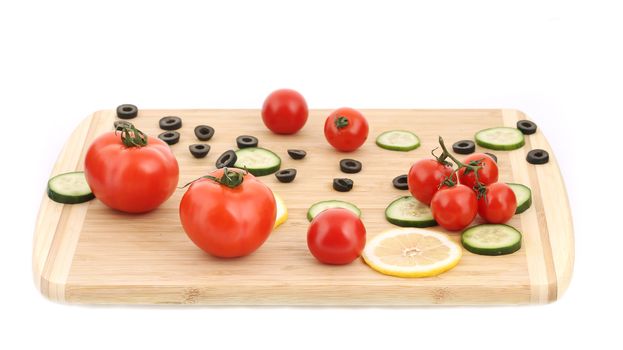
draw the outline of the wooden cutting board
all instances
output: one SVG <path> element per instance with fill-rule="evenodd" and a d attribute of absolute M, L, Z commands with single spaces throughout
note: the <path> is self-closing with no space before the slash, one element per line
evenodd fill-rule
<path fill-rule="evenodd" d="M 183 119 L 180 142 L 171 147 L 180 164 L 180 184 L 184 184 L 211 171 L 218 156 L 227 149 L 235 149 L 235 137 L 247 133 L 259 138 L 261 146 L 272 150 L 282 157 L 282 168 L 297 168 L 298 174 L 294 183 L 280 184 L 273 175 L 260 178 L 285 200 L 290 218 L 274 231 L 264 245 L 251 256 L 232 260 L 215 259 L 196 248 L 183 232 L 178 215 L 178 204 L 185 190 L 179 190 L 157 210 L 144 215 L 131 215 L 113 211 L 97 200 L 77 205 L 62 205 L 43 197 L 34 237 L 33 266 L 35 281 L 42 294 L 55 301 L 78 303 L 254 305 L 263 304 L 338 305 L 510 304 L 545 303 L 557 300 L 566 289 L 572 274 L 574 255 L 573 227 L 566 192 L 553 152 L 541 131 L 526 137 L 526 146 L 515 151 L 493 151 L 499 159 L 500 181 L 523 183 L 533 190 L 533 206 L 509 222 L 523 233 L 523 247 L 512 255 L 491 257 L 475 255 L 466 251 L 457 267 L 437 277 L 416 279 L 391 277 L 377 273 L 359 259 L 345 267 L 319 264 L 308 251 L 306 241 L 307 222 L 306 211 L 311 204 L 320 200 L 339 199 L 351 202 L 360 207 L 369 238 L 393 226 L 384 219 L 384 208 L 394 199 L 409 193 L 392 188 L 392 177 L 406 173 L 413 162 L 429 155 L 441 134 L 449 145 L 460 139 L 471 139 L 476 131 L 487 127 L 510 126 L 527 117 L 518 110 L 361 110 L 371 124 L 369 138 L 360 150 L 347 154 L 335 152 L 324 139 L 323 123 L 330 110 L 312 110 L 304 130 L 293 136 L 274 135 L 263 126 L 259 110 L 141 110 L 132 123 L 151 136 L 159 134 L 158 121 L 162 116 L 175 115 Z M 86 149 L 98 135 L 111 130 L 116 117 L 113 110 L 94 112 L 72 133 L 51 174 L 82 170 Z M 406 129 L 415 132 L 422 141 L 421 148 L 405 153 L 380 149 L 374 142 L 377 135 L 391 129 Z M 332 189 L 332 178 L 343 177 L 337 162 L 343 158 L 354 158 L 363 162 L 363 172 L 350 175 L 356 185 L 350 193 L 339 193 Z M 216 130 L 209 155 L 203 159 L 194 159 L 187 147 L 197 141 L 192 130 L 199 124 L 212 125 Z M 527 151 L 540 147 L 550 153 L 550 163 L 543 165 L 531 165 L 525 161 Z M 307 158 L 297 161 L 287 155 L 287 148 L 307 149 Z M 448 233 L 458 243 L 460 234 Z"/>

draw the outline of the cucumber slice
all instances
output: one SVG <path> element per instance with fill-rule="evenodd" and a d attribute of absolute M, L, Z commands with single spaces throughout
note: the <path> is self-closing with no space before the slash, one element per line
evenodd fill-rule
<path fill-rule="evenodd" d="M 512 150 L 520 148 L 525 144 L 524 134 L 519 130 L 515 128 L 505 127 L 497 127 L 481 130 L 475 134 L 475 138 L 476 142 L 479 146 L 495 150 Z"/>
<path fill-rule="evenodd" d="M 327 209 L 334 208 L 343 208 L 349 210 L 355 214 L 359 217 L 361 216 L 361 212 L 358 207 L 351 203 L 339 200 L 328 200 L 326 201 L 321 201 L 313 204 L 309 209 L 307 213 L 307 218 L 310 222 L 321 212 Z"/>
<path fill-rule="evenodd" d="M 273 152 L 264 148 L 254 147 L 250 147 L 246 148 L 240 149 L 235 152 L 237 157 L 234 167 L 248 170 L 252 174 L 256 176 L 263 176 L 271 174 L 279 170 L 281 163 L 280 157 Z"/>
<path fill-rule="evenodd" d="M 391 223 L 403 227 L 417 227 L 421 228 L 435 226 L 438 224 L 434 219 L 431 211 L 429 207 L 413 198 L 412 196 L 404 196 L 395 200 L 386 208 L 385 213 L 386 219 Z"/>
<path fill-rule="evenodd" d="M 522 236 L 520 232 L 511 226 L 500 224 L 482 224 L 466 229 L 461 236 L 461 242 L 465 249 L 475 254 L 484 255 L 501 255 L 510 254 L 520 249 Z"/>
<path fill-rule="evenodd" d="M 50 199 L 59 203 L 68 204 L 76 204 L 85 202 L 91 200 L 95 197 L 88 184 L 85 177 L 84 172 L 69 172 L 52 177 L 48 182 L 47 194 Z"/>
<path fill-rule="evenodd" d="M 399 151 L 409 151 L 418 148 L 420 145 L 420 141 L 418 137 L 413 133 L 408 131 L 402 130 L 393 130 L 384 132 L 378 136 L 376 140 L 376 144 L 380 147 L 385 149 Z"/>
<path fill-rule="evenodd" d="M 507 183 L 511 188 L 515 194 L 517 202 L 517 208 L 515 214 L 519 214 L 527 210 L 531 206 L 532 202 L 532 197 L 530 188 L 526 186 L 521 184 L 511 183 Z"/>

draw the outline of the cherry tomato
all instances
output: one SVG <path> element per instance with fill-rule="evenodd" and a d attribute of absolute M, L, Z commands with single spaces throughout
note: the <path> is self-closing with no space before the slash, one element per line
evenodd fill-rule
<path fill-rule="evenodd" d="M 364 225 L 357 215 L 348 210 L 341 208 L 332 208 L 324 211 L 317 215 L 311 223 L 308 230 L 307 237 L 308 247 L 313 256 L 321 262 L 327 264 L 347 264 L 353 261 L 359 257 L 364 248 L 366 240 L 366 231 Z"/>
<path fill-rule="evenodd" d="M 127 124 L 126 145 L 122 139 L 125 134 L 117 132 L 108 132 L 96 138 L 87 151 L 85 158 L 85 173 L 86 179 L 94 195 L 102 202 L 111 208 L 128 213 L 141 213 L 150 211 L 156 208 L 170 197 L 178 186 L 179 170 L 177 160 L 166 143 L 157 138 L 149 137 Z M 135 145 L 131 140 L 133 135 L 139 137 L 134 139 Z"/>
<path fill-rule="evenodd" d="M 481 217 L 488 222 L 497 224 L 504 223 L 511 219 L 515 213 L 517 205 L 516 197 L 512 189 L 505 183 L 497 182 L 486 186 L 485 195 L 478 199 L 478 212 Z"/>
<path fill-rule="evenodd" d="M 462 161 L 465 164 L 477 165 L 475 162 L 482 160 L 481 164 L 482 168 L 478 170 L 478 180 L 485 186 L 498 181 L 498 168 L 497 164 L 490 156 L 483 153 L 473 153 Z M 466 171 L 468 168 L 461 168 L 459 171 L 459 182 L 468 187 L 473 189 L 476 184 L 475 175 L 473 171 Z"/>
<path fill-rule="evenodd" d="M 467 186 L 459 184 L 451 187 L 442 187 L 434 196 L 431 202 L 431 210 L 434 218 L 438 224 L 448 230 L 455 231 L 464 229 L 473 221 L 477 214 L 478 210 L 478 203 L 476 193 Z"/>
<path fill-rule="evenodd" d="M 326 119 L 324 127 L 324 133 L 327 140 L 333 147 L 342 152 L 350 152 L 355 150 L 361 146 L 367 139 L 369 129 L 368 124 L 364 116 L 357 110 L 345 107 L 333 111 Z"/>
<path fill-rule="evenodd" d="M 434 159 L 422 159 L 419 160 L 411 166 L 408 176 L 408 185 L 410 193 L 419 201 L 425 204 L 430 205 L 432 198 L 437 192 L 440 185 L 452 172 L 452 167 L 439 162 Z M 456 175 L 453 175 L 453 181 L 456 181 Z"/>
<path fill-rule="evenodd" d="M 278 134 L 293 134 L 299 131 L 306 123 L 308 116 L 308 109 L 306 101 L 301 94 L 296 91 L 288 89 L 281 89 L 273 92 L 265 99 L 262 109 L 262 119 L 267 128 Z"/>
<path fill-rule="evenodd" d="M 202 178 L 192 183 L 180 202 L 179 212 L 182 225 L 189 238 L 201 249 L 214 256 L 228 258 L 244 256 L 253 252 L 261 246 L 272 231 L 276 217 L 276 203 L 271 190 L 259 180 L 249 173 L 244 174 L 241 170 L 218 169 L 209 174 L 212 178 Z M 227 176 L 224 175 L 227 170 Z"/>

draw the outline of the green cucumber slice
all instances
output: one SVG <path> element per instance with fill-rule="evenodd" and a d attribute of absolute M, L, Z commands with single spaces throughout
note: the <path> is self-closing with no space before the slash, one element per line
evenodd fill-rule
<path fill-rule="evenodd" d="M 461 242 L 465 249 L 475 254 L 484 255 L 501 255 L 510 254 L 520 249 L 521 245 L 522 236 L 520 232 L 514 228 L 510 226 L 502 224 L 482 224 L 466 229 L 461 236 Z"/>
<path fill-rule="evenodd" d="M 362 213 L 358 207 L 351 203 L 339 200 L 327 200 L 325 201 L 321 201 L 313 204 L 309 209 L 307 213 L 307 218 L 310 222 L 321 212 L 327 209 L 334 208 L 343 208 L 351 211 L 355 214 L 360 217 Z"/>
<path fill-rule="evenodd" d="M 476 142 L 479 146 L 495 150 L 512 150 L 520 148 L 525 144 L 524 134 L 519 130 L 515 128 L 505 127 L 497 127 L 481 130 L 475 134 L 475 138 Z"/>
<path fill-rule="evenodd" d="M 84 172 L 71 172 L 57 175 L 51 178 L 48 182 L 47 194 L 50 199 L 59 203 L 68 204 L 76 204 L 85 202 L 91 200 L 95 197 L 90 188 L 86 180 Z"/>
<path fill-rule="evenodd" d="M 273 152 L 264 148 L 254 147 L 249 147 L 247 148 L 240 149 L 235 152 L 237 157 L 234 167 L 244 169 L 244 168 L 252 174 L 256 176 L 263 176 L 271 174 L 279 170 L 281 163 L 280 157 Z"/>
<path fill-rule="evenodd" d="M 418 137 L 413 133 L 409 131 L 401 130 L 393 130 L 384 132 L 376 138 L 376 143 L 379 147 L 390 150 L 401 151 L 409 151 L 418 148 L 420 145 L 420 141 Z"/>
<path fill-rule="evenodd" d="M 532 196 L 530 188 L 524 185 L 515 183 L 507 183 L 511 188 L 515 194 L 517 203 L 517 208 L 515 214 L 519 214 L 524 212 L 531 206 L 532 202 Z"/>
<path fill-rule="evenodd" d="M 426 205 L 418 201 L 413 196 L 404 196 L 395 200 L 389 204 L 385 211 L 386 219 L 391 223 L 403 227 L 417 227 L 421 228 L 435 226 L 438 224 L 434 219 L 430 208 Z"/>

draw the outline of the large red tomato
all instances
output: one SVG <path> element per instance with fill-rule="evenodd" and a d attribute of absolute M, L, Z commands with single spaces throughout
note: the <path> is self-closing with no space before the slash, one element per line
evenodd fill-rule
<path fill-rule="evenodd" d="M 442 187 L 434 196 L 431 202 L 431 211 L 438 224 L 448 230 L 454 231 L 463 229 L 469 225 L 474 219 L 478 212 L 478 205 L 476 193 L 468 187 L 461 184 L 449 187 Z"/>
<path fill-rule="evenodd" d="M 327 140 L 333 147 L 342 152 L 350 152 L 355 150 L 361 146 L 367 139 L 369 128 L 367 121 L 363 115 L 355 109 L 344 107 L 333 111 L 326 119 L 324 127 L 324 133 Z"/>
<path fill-rule="evenodd" d="M 306 123 L 308 116 L 308 108 L 305 100 L 301 94 L 296 91 L 288 89 L 281 89 L 273 92 L 268 96 L 264 102 L 262 109 L 262 118 L 265 125 L 273 132 L 279 134 L 293 134 L 300 130 Z"/>
<path fill-rule="evenodd" d="M 214 256 L 228 258 L 244 256 L 256 251 L 266 240 L 273 229 L 276 217 L 276 204 L 272 191 L 258 179 L 249 173 L 245 173 L 241 170 L 232 170 L 225 168 L 213 171 L 208 177 L 204 177 L 192 183 L 180 202 L 179 212 L 182 225 L 189 238 L 201 249 Z"/>
<path fill-rule="evenodd" d="M 124 123 L 125 127 L 121 132 L 108 132 L 96 138 L 89 148 L 85 158 L 85 173 L 86 179 L 93 193 L 101 202 L 114 209 L 130 213 L 141 213 L 153 210 L 169 198 L 178 186 L 179 169 L 177 161 L 169 146 L 159 139 L 147 136 L 128 123 Z"/>
<path fill-rule="evenodd" d="M 473 153 L 467 157 L 462 161 L 464 164 L 473 165 L 480 164 L 482 168 L 478 169 L 478 179 L 481 184 L 485 186 L 498 181 L 498 167 L 496 162 L 490 156 L 483 153 Z M 468 187 L 473 189 L 476 184 L 475 172 L 467 169 L 469 168 L 461 168 L 459 171 L 459 182 Z"/>
<path fill-rule="evenodd" d="M 446 178 L 450 176 L 453 170 L 451 166 L 442 163 L 434 159 L 420 159 L 411 166 L 408 176 L 408 187 L 411 194 L 419 201 L 425 204 L 429 205 L 433 197 L 438 190 L 441 184 Z M 452 179 L 456 182 L 456 175 L 454 175 Z"/>
<path fill-rule="evenodd" d="M 307 235 L 307 241 L 310 252 L 321 262 L 328 264 L 348 264 L 359 257 L 364 248 L 366 240 L 366 231 L 364 225 L 357 215 L 346 209 L 340 208 L 332 208 L 324 211 L 317 215 L 310 224 Z"/>

